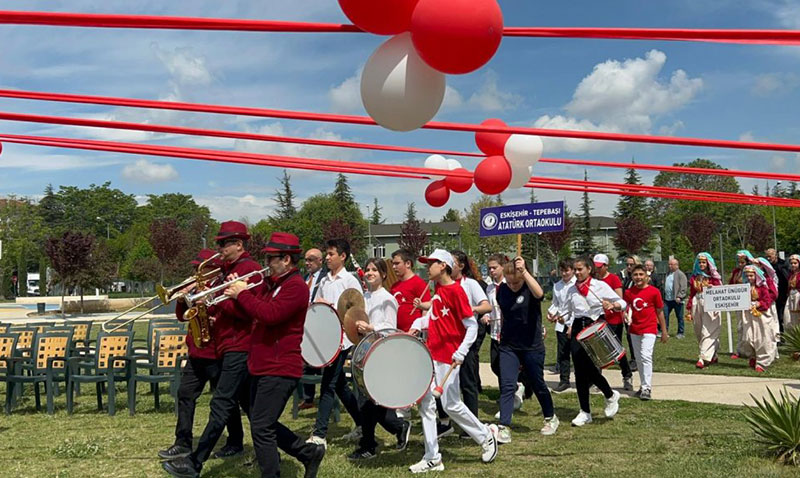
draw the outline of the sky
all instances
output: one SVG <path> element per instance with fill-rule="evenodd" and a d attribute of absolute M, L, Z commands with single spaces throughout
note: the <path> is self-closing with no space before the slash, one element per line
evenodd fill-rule
<path fill-rule="evenodd" d="M 434 120 L 471 123 L 499 117 L 511 125 L 797 144 L 800 133 L 800 47 L 757 46 L 687 42 L 612 40 L 505 38 L 493 59 L 481 69 L 466 75 L 448 75 L 445 101 Z M 359 92 L 360 71 L 372 52 L 389 37 L 366 34 L 261 33 L 71 28 L 0 25 L 0 88 L 364 115 Z M 145 195 L 178 192 L 192 195 L 219 220 L 247 218 L 252 224 L 274 212 L 273 197 L 283 171 L 275 168 L 5 144 L 0 159 L 0 196 L 40 197 L 47 184 L 85 187 L 106 182 L 144 201 Z M 500 0 L 505 26 L 800 29 L 800 2 L 786 0 L 641 2 L 632 0 L 555 2 Z M 473 134 L 430 130 L 399 133 L 375 127 L 5 99 L 0 99 L 0 111 L 140 122 L 476 152 Z M 19 0 L 1 2 L 0 9 L 259 19 L 349 23 L 334 0 L 263 1 L 147 0 L 75 0 L 68 2 Z M 56 126 L 0 121 L 0 132 L 132 142 L 419 166 L 427 156 L 419 155 Z M 728 168 L 786 172 L 798 170 L 800 154 L 571 140 L 545 140 L 544 156 L 551 157 L 664 164 L 708 158 Z M 465 194 L 453 194 L 444 208 L 432 208 L 423 201 L 427 181 L 350 175 L 350 185 L 365 214 L 376 197 L 387 222 L 401 222 L 408 203 L 415 202 L 420 217 L 437 221 L 449 207 L 462 210 L 481 195 L 474 187 Z M 289 171 L 298 201 L 333 189 L 335 173 Z M 534 175 L 582 180 L 584 169 L 537 163 Z M 581 205 L 578 193 L 537 190 L 537 200 L 565 200 L 574 212 Z M 588 168 L 589 180 L 623 182 L 624 169 Z M 618 196 L 593 194 L 593 215 L 611 215 Z M 530 200 L 528 188 L 502 194 L 507 205 Z M 743 191 L 750 192 L 756 181 L 740 179 Z M 644 183 L 651 184 L 655 173 L 641 172 Z M 460 159 L 467 168 L 474 169 L 477 159 Z"/>

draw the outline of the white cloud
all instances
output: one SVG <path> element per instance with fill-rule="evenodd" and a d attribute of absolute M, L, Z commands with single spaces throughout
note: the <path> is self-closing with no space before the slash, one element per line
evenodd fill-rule
<path fill-rule="evenodd" d="M 564 108 L 568 115 L 544 115 L 535 121 L 536 127 L 593 131 L 620 132 L 643 134 L 650 133 L 658 119 L 680 109 L 690 102 L 703 87 L 703 79 L 690 77 L 682 70 L 675 70 L 667 83 L 659 78 L 666 61 L 666 54 L 657 50 L 651 50 L 642 58 L 627 59 L 623 61 L 609 60 L 595 65 L 592 72 L 579 83 L 570 102 Z M 545 142 L 548 153 L 558 150 L 577 152 L 624 149 L 623 143 L 562 139 L 550 139 Z M 665 131 L 676 130 L 684 126 L 679 120 L 670 126 L 662 127 Z"/>
<path fill-rule="evenodd" d="M 212 217 L 220 221 L 245 218 L 250 222 L 254 223 L 268 216 L 273 213 L 275 204 L 271 197 L 263 196 L 257 196 L 253 194 L 245 194 L 241 196 L 224 195 L 218 196 L 195 196 L 195 200 L 198 204 L 203 205 L 208 207 Z"/>
<path fill-rule="evenodd" d="M 792 0 L 779 0 L 776 5 L 770 9 L 783 26 L 793 29 L 800 29 L 800 4 Z"/>
<path fill-rule="evenodd" d="M 213 77 L 207 65 L 206 59 L 202 56 L 194 53 L 191 48 L 185 47 L 180 47 L 170 51 L 164 50 L 156 42 L 152 42 L 151 47 L 155 55 L 167 69 L 174 81 L 181 85 L 195 85 L 200 86 L 212 84 Z"/>
<path fill-rule="evenodd" d="M 459 108 L 464 105 L 464 100 L 462 96 L 458 90 L 451 86 L 447 84 L 445 91 L 445 93 L 441 109 L 451 109 Z"/>
<path fill-rule="evenodd" d="M 328 97 L 331 103 L 332 110 L 339 113 L 350 113 L 363 110 L 360 92 L 360 80 L 362 71 L 360 68 L 354 75 L 348 78 L 338 85 L 331 87 L 328 93 Z"/>
<path fill-rule="evenodd" d="M 738 141 L 743 142 L 756 142 L 756 139 L 752 132 L 753 131 L 747 131 L 739 135 Z"/>
<path fill-rule="evenodd" d="M 283 155 L 284 156 L 308 157 L 338 160 L 350 160 L 355 158 L 359 155 L 358 150 L 353 149 L 290 143 L 278 142 L 237 140 L 234 145 L 236 150 L 250 153 Z M 260 126 L 254 129 L 246 127 L 249 132 L 267 135 L 300 137 L 299 134 L 287 132 L 281 123 L 276 122 Z M 321 127 L 304 137 L 332 141 L 343 141 L 343 137 Z"/>
<path fill-rule="evenodd" d="M 128 165 L 123 168 L 122 173 L 123 178 L 131 181 L 151 183 L 152 182 L 160 182 L 178 179 L 178 173 L 170 164 L 159 164 L 153 163 L 145 159 L 141 159 L 136 161 L 133 165 Z"/>
<path fill-rule="evenodd" d="M 756 96 L 764 97 L 789 93 L 800 86 L 800 75 L 793 73 L 770 73 L 757 76 L 751 90 Z"/>
<path fill-rule="evenodd" d="M 498 76 L 494 71 L 490 70 L 486 73 L 484 81 L 480 88 L 470 96 L 469 105 L 474 107 L 483 111 L 502 111 L 516 108 L 523 101 L 522 97 L 513 93 L 501 91 L 498 87 Z"/>
<path fill-rule="evenodd" d="M 685 126 L 683 122 L 678 120 L 669 125 L 664 125 L 660 126 L 658 131 L 659 135 L 668 136 L 675 136 L 679 131 L 684 129 Z"/>

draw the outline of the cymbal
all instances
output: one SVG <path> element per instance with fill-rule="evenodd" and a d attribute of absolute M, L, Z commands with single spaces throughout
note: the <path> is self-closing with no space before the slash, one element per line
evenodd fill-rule
<path fill-rule="evenodd" d="M 355 306 L 348 309 L 344 316 L 343 326 L 345 334 L 350 341 L 355 344 L 359 343 L 362 337 L 358 332 L 356 322 L 361 321 L 369 323 L 369 318 L 364 308 L 357 306 Z"/>
<path fill-rule="evenodd" d="M 362 292 L 360 290 L 353 288 L 344 290 L 337 302 L 336 309 L 340 321 L 344 324 L 344 316 L 351 307 L 358 307 L 365 309 L 366 307 Z"/>

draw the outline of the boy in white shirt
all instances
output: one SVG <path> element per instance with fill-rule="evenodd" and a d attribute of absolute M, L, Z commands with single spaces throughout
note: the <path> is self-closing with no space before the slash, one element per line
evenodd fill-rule
<path fill-rule="evenodd" d="M 562 278 L 554 285 L 552 302 L 547 313 L 547 318 L 554 326 L 557 337 L 557 363 L 559 368 L 560 382 L 552 391 L 560 394 L 570 388 L 570 375 L 571 331 L 573 319 L 567 302 L 568 296 L 567 292 L 576 281 L 574 273 L 574 267 L 572 259 L 565 259 L 559 262 L 559 270 Z"/>

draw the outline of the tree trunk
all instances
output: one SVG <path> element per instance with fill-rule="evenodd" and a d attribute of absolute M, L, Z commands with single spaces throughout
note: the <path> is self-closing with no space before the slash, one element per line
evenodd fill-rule
<path fill-rule="evenodd" d="M 83 316 L 84 312 L 84 306 L 83 287 L 81 286 L 79 286 L 80 292 L 80 312 Z"/>
<path fill-rule="evenodd" d="M 18 290 L 17 295 L 20 297 L 28 297 L 28 285 L 27 262 L 24 250 L 20 253 L 17 266 L 18 268 L 18 280 L 17 284 Z"/>
<path fill-rule="evenodd" d="M 65 305 L 64 298 L 66 291 L 66 284 L 62 282 L 61 306 L 62 318 L 62 320 L 65 320 Z"/>
<path fill-rule="evenodd" d="M 39 261 L 39 294 L 42 298 L 48 295 L 48 291 L 47 270 L 47 263 L 45 257 L 41 257 Z"/>

